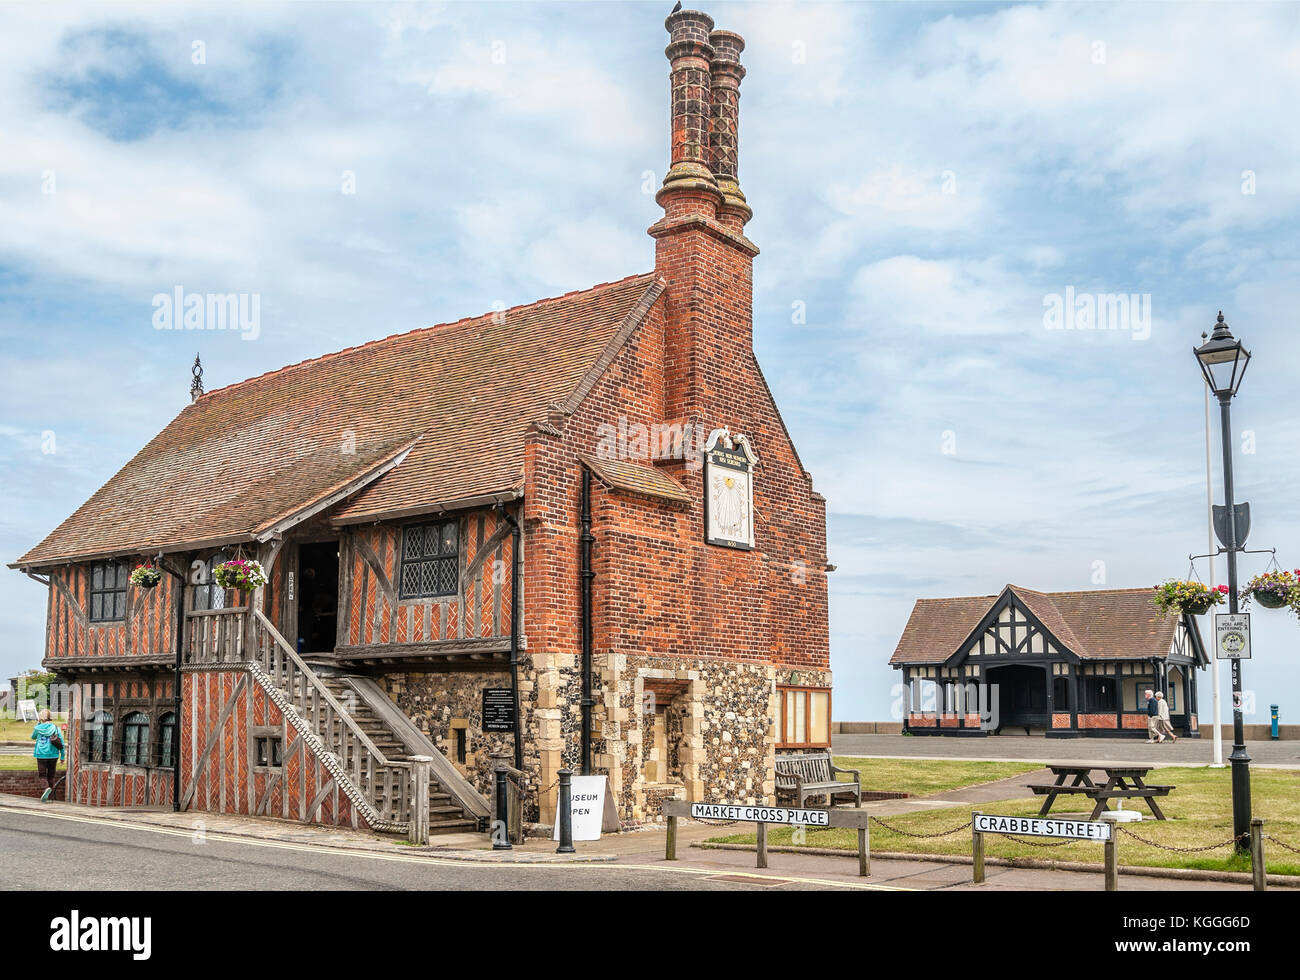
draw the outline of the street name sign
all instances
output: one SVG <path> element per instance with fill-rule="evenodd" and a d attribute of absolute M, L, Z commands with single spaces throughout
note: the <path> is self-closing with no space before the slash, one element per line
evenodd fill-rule
<path fill-rule="evenodd" d="M 1107 821 L 1074 820 L 1033 817 L 1020 817 L 975 813 L 973 828 L 977 833 L 991 833 L 1085 840 L 1107 841 L 1113 838 L 1113 826 Z"/>
<path fill-rule="evenodd" d="M 1227 660 L 1251 659 L 1250 632 L 1250 613 L 1229 614 L 1215 614 L 1215 633 L 1216 659 Z"/>
<path fill-rule="evenodd" d="M 694 819 L 704 819 L 813 826 L 829 826 L 829 811 L 823 810 L 767 806 L 705 803 L 690 803 L 690 817 Z"/>

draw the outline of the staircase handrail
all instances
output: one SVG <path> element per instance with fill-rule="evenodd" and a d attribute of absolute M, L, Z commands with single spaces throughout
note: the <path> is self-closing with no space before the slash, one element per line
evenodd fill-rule
<path fill-rule="evenodd" d="M 309 683 L 317 693 L 332 709 L 334 713 L 360 742 L 367 752 L 374 756 L 378 765 L 410 769 L 409 763 L 396 760 L 389 760 L 339 703 L 320 679 L 298 655 L 261 610 L 254 607 L 253 612 L 255 619 L 269 635 L 273 641 L 307 679 Z M 264 670 L 268 666 L 263 664 Z"/>

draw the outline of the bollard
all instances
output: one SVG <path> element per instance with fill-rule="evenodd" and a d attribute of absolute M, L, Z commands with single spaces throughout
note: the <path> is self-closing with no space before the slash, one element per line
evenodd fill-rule
<path fill-rule="evenodd" d="M 494 770 L 495 780 L 495 806 L 494 823 L 492 836 L 493 840 L 492 849 L 497 850 L 513 849 L 510 839 L 507 770 L 505 766 L 499 766 Z"/>
<path fill-rule="evenodd" d="M 1253 818 L 1250 827 L 1250 851 L 1251 855 L 1253 890 L 1258 891 L 1265 891 L 1267 887 L 1267 878 L 1263 842 L 1263 820 L 1259 818 Z"/>
<path fill-rule="evenodd" d="M 757 868 L 764 869 L 768 868 L 767 835 L 767 824 L 760 821 L 757 825 Z"/>
<path fill-rule="evenodd" d="M 1118 826 L 1112 826 L 1111 837 L 1104 842 L 1105 891 L 1117 891 L 1118 881 L 1118 872 L 1117 849 Z"/>
<path fill-rule="evenodd" d="M 676 860 L 676 852 L 678 821 L 677 816 L 668 816 L 667 821 L 666 848 L 665 853 L 665 860 Z"/>
<path fill-rule="evenodd" d="M 867 827 L 860 827 L 858 831 L 859 876 L 865 877 L 870 876 L 870 851 L 869 832 Z"/>
<path fill-rule="evenodd" d="M 973 821 L 972 826 L 973 839 L 972 844 L 973 870 L 973 884 L 983 884 L 985 880 L 984 847 L 984 835 L 974 827 L 977 825 Z M 974 814 L 972 814 L 972 820 L 976 819 Z"/>
<path fill-rule="evenodd" d="M 572 799 L 571 778 L 573 774 L 572 770 L 565 768 L 558 771 L 559 787 L 559 835 L 560 839 L 556 854 L 562 854 L 575 853 L 572 834 Z"/>
<path fill-rule="evenodd" d="M 1279 739 L 1279 704 L 1270 704 L 1271 714 L 1271 737 L 1274 741 Z"/>
<path fill-rule="evenodd" d="M 433 760 L 431 756 L 416 755 L 409 758 L 411 769 L 411 806 L 408 838 L 411 843 L 425 845 L 429 843 L 430 823 L 429 805 L 430 783 L 430 768 Z"/>

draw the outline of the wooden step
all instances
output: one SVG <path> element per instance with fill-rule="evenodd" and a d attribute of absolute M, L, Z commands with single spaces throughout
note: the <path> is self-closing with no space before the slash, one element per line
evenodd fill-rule
<path fill-rule="evenodd" d="M 437 821 L 431 820 L 429 828 L 430 835 L 457 833 L 471 833 L 477 831 L 477 822 L 468 818 L 459 820 Z"/>

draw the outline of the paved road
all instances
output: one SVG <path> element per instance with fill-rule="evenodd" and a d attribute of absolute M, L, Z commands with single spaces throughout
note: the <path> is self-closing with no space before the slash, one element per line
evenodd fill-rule
<path fill-rule="evenodd" d="M 152 890 L 163 889 L 260 891 L 288 889 L 319 890 L 543 890 L 547 889 L 644 890 L 806 890 L 826 887 L 826 883 L 788 880 L 776 883 L 734 874 L 730 879 L 718 877 L 733 870 L 640 869 L 611 864 L 583 866 L 493 865 L 443 860 L 419 855 L 366 854 L 284 843 L 219 839 L 216 834 L 197 841 L 193 834 L 163 828 L 139 829 L 91 819 L 0 811 L 0 854 L 4 854 L 0 889 Z"/>
<path fill-rule="evenodd" d="M 1209 764 L 1214 760 L 1211 739 L 1179 739 L 1177 743 L 1151 744 L 1142 739 L 1098 738 L 1048 739 L 1041 736 L 1012 736 L 966 737 L 840 734 L 833 737 L 833 750 L 836 754 L 879 757 L 981 759 L 1012 761 L 1095 761 L 1170 764 Z M 1247 748 L 1254 765 L 1300 768 L 1300 740 L 1249 742 Z M 1231 744 L 1224 743 L 1225 762 L 1231 751 Z"/>

